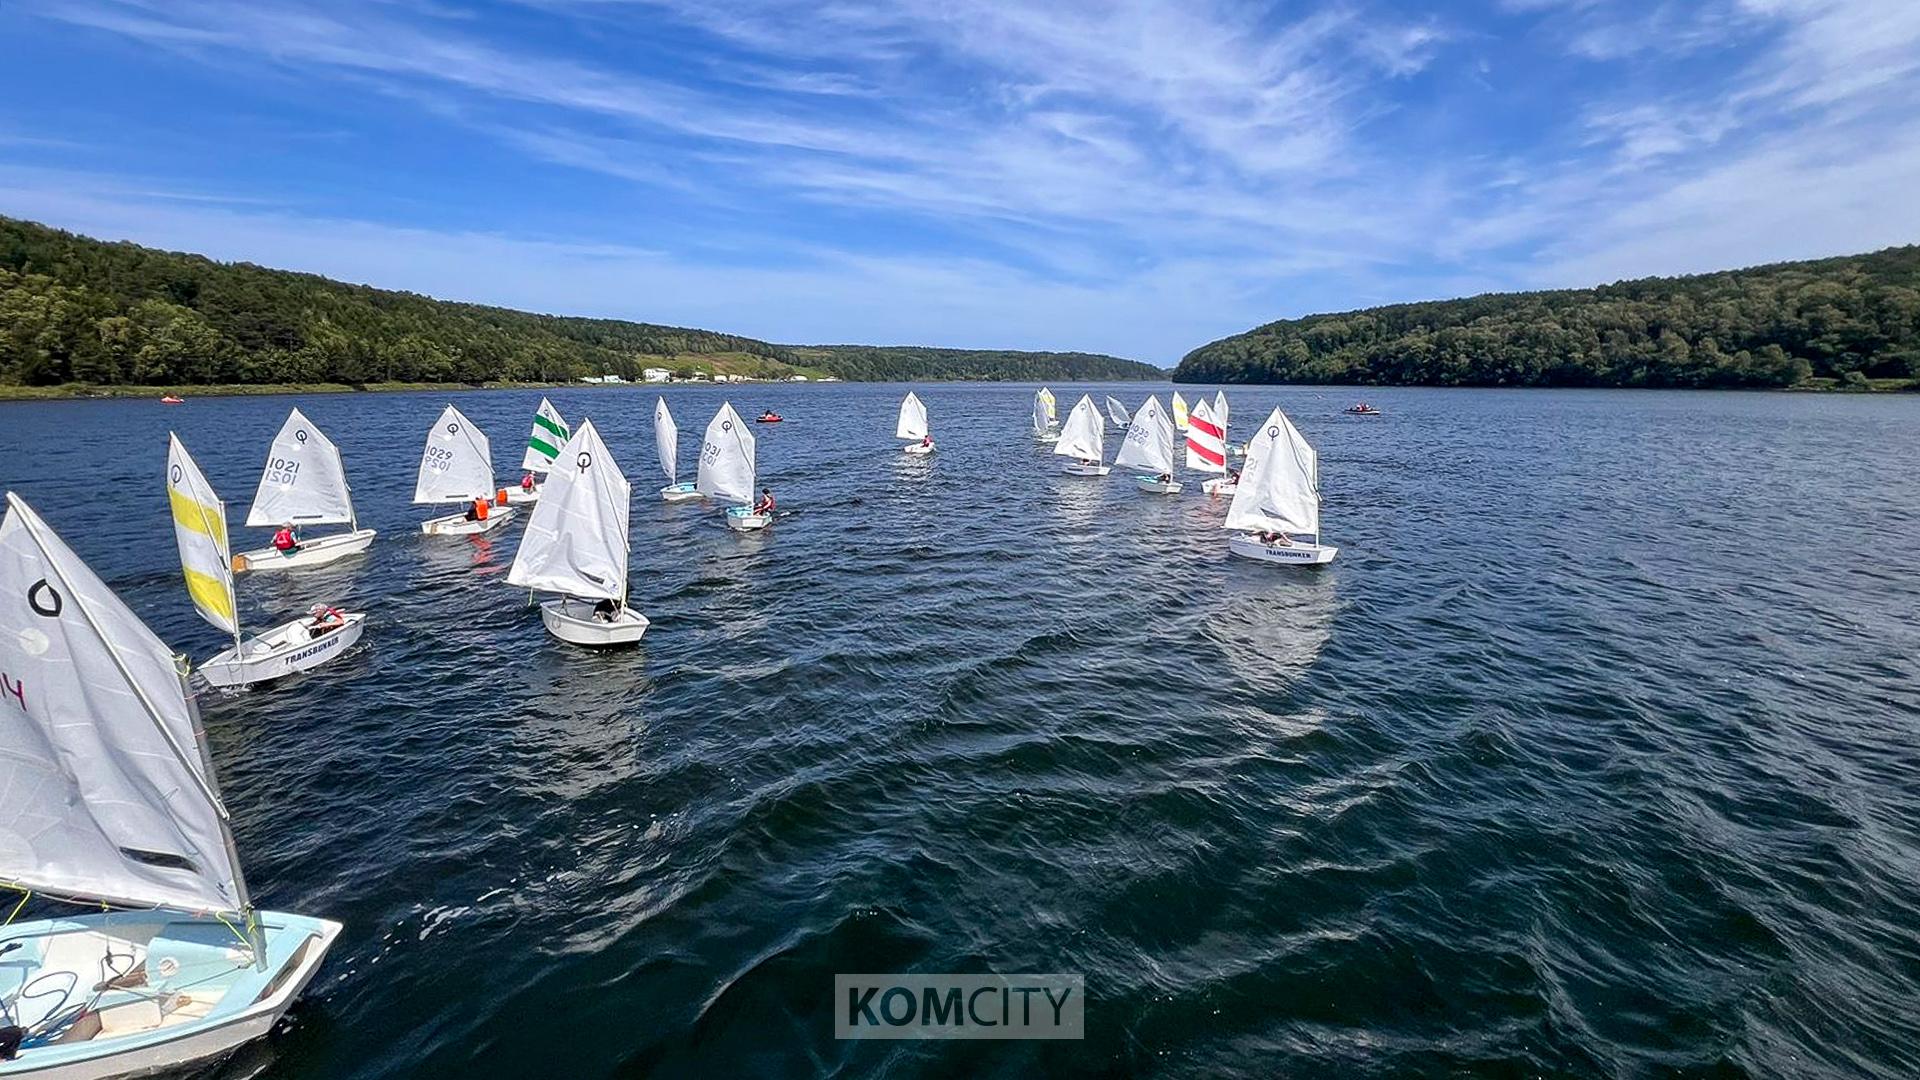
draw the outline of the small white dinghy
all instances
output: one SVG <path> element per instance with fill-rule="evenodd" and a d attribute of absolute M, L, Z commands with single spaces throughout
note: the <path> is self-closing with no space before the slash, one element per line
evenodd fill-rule
<path fill-rule="evenodd" d="M 1088 395 L 1084 395 L 1070 412 L 1053 449 L 1054 454 L 1075 459 L 1062 468 L 1066 474 L 1084 476 L 1104 476 L 1110 474 L 1111 468 L 1103 463 L 1105 422 Z"/>
<path fill-rule="evenodd" d="M 319 604 L 314 619 L 298 618 L 250 638 L 243 635 L 236 611 L 232 565 L 224 506 L 177 436 L 170 435 L 167 475 L 169 501 L 187 589 L 198 612 L 212 625 L 233 635 L 234 645 L 197 666 L 209 685 L 224 688 L 249 685 L 311 669 L 340 656 L 361 637 L 365 613 L 345 613 Z"/>
<path fill-rule="evenodd" d="M 772 518 L 770 514 L 753 512 L 756 449 L 754 436 L 728 402 L 724 402 L 705 430 L 696 483 L 697 490 L 706 497 L 736 504 L 728 507 L 724 518 L 728 527 L 736 531 L 754 531 L 766 528 Z"/>
<path fill-rule="evenodd" d="M 246 523 L 249 528 L 345 524 L 349 531 L 314 537 L 297 537 L 295 546 L 285 552 L 270 546 L 241 553 L 233 559 L 234 572 L 295 569 L 325 564 L 367 550 L 375 537 L 374 529 L 359 529 L 341 456 L 337 447 L 295 407 L 273 441 Z"/>
<path fill-rule="evenodd" d="M 678 430 L 663 396 L 658 398 L 654 414 L 656 446 L 659 461 L 669 483 L 659 491 L 662 499 L 668 502 L 692 501 L 704 498 L 693 482 L 677 482 L 677 452 Z"/>
<path fill-rule="evenodd" d="M 1178 494 L 1183 486 L 1172 478 L 1174 463 L 1174 430 L 1171 420 L 1154 395 L 1150 395 L 1133 416 L 1115 460 L 1115 466 L 1149 470 L 1147 475 L 1136 475 L 1135 482 L 1138 489 L 1159 494 Z"/>
<path fill-rule="evenodd" d="M 931 455 L 935 450 L 935 444 L 930 434 L 927 410 L 915 393 L 910 391 L 901 404 L 896 427 L 896 438 L 911 440 L 903 449 L 908 455 Z"/>
<path fill-rule="evenodd" d="M 1105 400 L 1105 405 L 1108 416 L 1117 428 L 1126 428 L 1131 424 L 1131 418 L 1123 404 L 1115 397 L 1108 395 Z"/>
<path fill-rule="evenodd" d="M 1043 443 L 1057 442 L 1059 435 L 1055 398 L 1050 389 L 1043 387 L 1035 395 L 1032 418 L 1033 435 L 1036 440 Z"/>
<path fill-rule="evenodd" d="M 1317 454 L 1277 407 L 1248 444 L 1247 463 L 1222 527 L 1246 534 L 1234 537 L 1228 546 L 1231 554 L 1272 563 L 1310 565 L 1332 562 L 1338 548 L 1320 545 L 1320 526 Z M 1294 534 L 1312 534 L 1312 543 L 1291 539 Z"/>
<path fill-rule="evenodd" d="M 527 476 L 534 480 L 531 488 L 524 482 L 508 491 L 508 502 L 521 505 L 535 503 L 540 497 L 542 480 L 554 467 L 555 456 L 570 437 L 570 429 L 565 420 L 549 400 L 543 397 L 534 417 L 531 431 L 521 467 Z"/>
<path fill-rule="evenodd" d="M 496 496 L 488 437 L 449 403 L 427 436 L 416 482 L 414 504 L 464 503 L 476 510 L 484 508 L 484 517 L 464 512 L 433 518 L 421 523 L 424 534 L 463 535 L 487 533 L 508 523 L 517 512 L 512 505 L 493 505 Z"/>
<path fill-rule="evenodd" d="M 253 908 L 239 863 L 232 828 L 182 663 L 16 495 L 8 492 L 0 536 L 0 663 L 8 690 L 0 716 L 7 752 L 0 755 L 0 788 L 9 794 L 0 812 L 0 880 L 12 887 L 78 903 L 140 908 L 9 923 L 0 935 L 0 1008 L 22 1037 L 0 1075 L 94 1080 L 169 1072 L 211 1061 L 269 1032 L 316 973 L 341 927 L 338 922 Z"/>
<path fill-rule="evenodd" d="M 638 642 L 650 624 L 646 617 L 626 604 L 629 578 L 631 488 L 589 419 L 584 421 L 559 452 L 541 499 L 529 516 L 526 530 L 507 578 L 508 584 L 562 595 L 540 604 L 542 620 L 549 633 L 563 641 L 584 646 L 626 645 Z"/>
<path fill-rule="evenodd" d="M 1213 409 L 1205 399 L 1196 402 L 1190 415 L 1186 438 L 1186 466 L 1191 470 L 1206 473 L 1221 474 L 1203 482 L 1202 490 L 1210 496 L 1231 495 L 1237 490 L 1233 478 L 1226 465 L 1223 427 L 1216 422 Z"/>

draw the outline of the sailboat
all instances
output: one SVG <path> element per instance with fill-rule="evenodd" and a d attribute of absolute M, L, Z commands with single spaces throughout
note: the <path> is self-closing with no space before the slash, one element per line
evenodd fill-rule
<path fill-rule="evenodd" d="M 1172 423 L 1155 396 L 1150 396 L 1133 416 L 1114 462 L 1115 466 L 1147 469 L 1149 474 L 1135 476 L 1136 486 L 1143 490 L 1163 494 L 1177 494 L 1183 486 L 1172 478 L 1174 463 L 1174 431 Z"/>
<path fill-rule="evenodd" d="M 1318 486 L 1317 454 L 1277 407 L 1248 444 L 1247 462 L 1223 527 L 1242 532 L 1229 542 L 1231 554 L 1270 562 L 1306 565 L 1332 562 L 1338 549 L 1320 544 L 1320 500 Z M 1312 543 L 1292 541 L 1292 534 L 1312 534 Z M 1270 542 L 1261 537 L 1269 535 L 1277 538 Z"/>
<path fill-rule="evenodd" d="M 549 400 L 543 397 L 534 417 L 531 431 L 521 468 L 535 479 L 532 488 L 524 485 L 508 490 L 509 503 L 523 504 L 536 502 L 541 495 L 540 479 L 553 469 L 556 456 L 570 436 L 570 430 L 563 418 Z"/>
<path fill-rule="evenodd" d="M 1174 427 L 1181 432 L 1188 430 L 1190 413 L 1189 405 L 1180 392 L 1176 390 L 1171 394 L 1171 401 Z"/>
<path fill-rule="evenodd" d="M 525 532 L 507 577 L 509 584 L 561 595 L 540 605 L 542 620 L 549 633 L 563 641 L 590 647 L 637 643 L 649 626 L 649 619 L 627 605 L 629 571 L 631 487 L 589 420 L 585 420 L 558 453 L 558 465 L 551 471 L 541 499 L 530 515 Z"/>
<path fill-rule="evenodd" d="M 422 532 L 429 534 L 456 535 L 487 533 L 510 521 L 517 511 L 512 505 L 488 505 L 495 494 L 489 439 L 450 403 L 428 434 L 416 481 L 414 504 L 467 503 L 485 514 L 456 513 L 423 521 Z"/>
<path fill-rule="evenodd" d="M 1131 419 L 1123 404 L 1113 396 L 1108 395 L 1105 400 L 1107 414 L 1116 427 L 1125 428 L 1130 424 Z"/>
<path fill-rule="evenodd" d="M 1057 442 L 1059 435 L 1055 397 L 1048 388 L 1042 387 L 1035 395 L 1032 420 L 1033 433 L 1036 440 L 1045 443 Z"/>
<path fill-rule="evenodd" d="M 1186 467 L 1194 471 L 1221 474 L 1203 482 L 1202 490 L 1209 495 L 1231 495 L 1237 490 L 1226 466 L 1223 429 L 1215 422 L 1212 406 L 1203 398 L 1196 403 L 1191 413 L 1186 438 Z"/>
<path fill-rule="evenodd" d="M 222 688 L 248 685 L 308 670 L 338 657 L 361 638 L 365 613 L 345 613 L 317 605 L 318 620 L 296 619 L 251 638 L 244 638 L 237 614 L 232 566 L 224 505 L 176 435 L 170 435 L 167 475 L 169 501 L 187 589 L 195 608 L 206 621 L 233 636 L 234 646 L 206 660 L 198 669 L 210 685 Z"/>
<path fill-rule="evenodd" d="M 663 396 L 657 399 L 654 417 L 657 455 L 669 483 L 659 491 L 662 499 L 669 502 L 699 500 L 703 497 L 693 482 L 677 482 L 677 450 L 678 430 Z"/>
<path fill-rule="evenodd" d="M 300 526 L 346 524 L 349 531 L 299 539 L 296 547 L 284 552 L 270 546 L 236 555 L 232 566 L 235 572 L 288 569 L 320 565 L 367 550 L 376 535 L 374 529 L 359 529 L 341 457 L 337 446 L 295 407 L 273 441 L 246 522 L 247 527 Z"/>
<path fill-rule="evenodd" d="M 254 908 L 183 662 L 11 491 L 0 533 L 0 666 L 6 673 L 0 712 L 0 789 L 9 793 L 0 815 L 0 883 L 86 905 L 136 907 L 7 924 L 0 936 L 0 1009 L 18 1044 L 0 1074 L 77 1080 L 147 1074 L 208 1061 L 268 1033 L 315 974 L 342 925 L 328 920 Z"/>
<path fill-rule="evenodd" d="M 930 435 L 927 410 L 915 393 L 910 391 L 901 404 L 896 427 L 896 438 L 911 440 L 903 449 L 906 454 L 928 455 L 934 452 L 935 444 Z"/>
<path fill-rule="evenodd" d="M 770 514 L 752 512 L 755 472 L 755 438 L 728 402 L 724 402 L 706 428 L 697 474 L 696 489 L 705 496 L 735 503 L 726 510 L 726 522 L 729 528 L 741 531 L 764 529 L 772 519 Z"/>
<path fill-rule="evenodd" d="M 1089 396 L 1084 395 L 1070 412 L 1052 453 L 1076 459 L 1062 468 L 1069 475 L 1104 476 L 1110 473 L 1110 467 L 1103 463 L 1105 422 Z"/>

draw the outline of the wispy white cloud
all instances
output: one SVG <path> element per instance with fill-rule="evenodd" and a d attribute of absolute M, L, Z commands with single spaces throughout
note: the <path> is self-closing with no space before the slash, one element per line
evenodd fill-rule
<path fill-rule="evenodd" d="M 1379 0 L 1341 0 L 1315 9 L 1253 0 L 1011 0 L 1007 2 L 787 0 L 520 0 L 512 16 L 541 33 L 518 35 L 436 0 L 349 0 L 321 9 L 275 0 L 66 0 L 23 8 L 66 30 L 136 41 L 247 85 L 262 75 L 318 92 L 367 93 L 536 163 L 655 194 L 704 222 L 699 240 L 633 247 L 501 233 L 493 216 L 469 210 L 472 228 L 412 228 L 344 215 L 183 204 L 138 193 L 169 188 L 148 179 L 79 197 L 16 175 L 6 208 L 129 236 L 447 295 L 705 325 L 788 340 L 887 340 L 1100 348 L 1167 362 L 1203 339 L 1293 312 L 1483 288 L 1693 269 L 1920 239 L 1920 223 L 1898 195 L 1920 184 L 1910 120 L 1920 102 L 1920 5 L 1910 0 L 1503 0 L 1504 38 L 1456 16 L 1403 15 Z M 1519 54 L 1570 70 L 1563 82 L 1503 83 Z"/>

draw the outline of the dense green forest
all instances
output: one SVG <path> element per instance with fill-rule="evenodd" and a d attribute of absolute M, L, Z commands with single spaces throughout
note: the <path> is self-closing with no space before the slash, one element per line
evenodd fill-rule
<path fill-rule="evenodd" d="M 1074 352 L 1029 352 L 998 350 L 967 350 L 918 347 L 834 346 L 793 346 L 791 350 L 800 363 L 827 370 L 845 379 L 861 381 L 901 381 L 924 380 L 1101 381 L 1165 379 L 1166 371 L 1146 364 L 1105 355 Z"/>
<path fill-rule="evenodd" d="M 1275 322 L 1198 348 L 1184 358 L 1173 375 L 1176 381 L 1238 383 L 1337 383 L 1427 385 L 1660 387 L 1785 387 L 1827 380 L 1862 388 L 1875 379 L 1920 379 L 1920 247 L 1908 246 L 1873 253 L 1683 277 L 1642 279 L 1587 289 L 1487 295 L 1457 300 L 1403 304 Z"/>
<path fill-rule="evenodd" d="M 208 384 L 559 381 L 611 372 L 633 380 L 645 366 L 778 377 L 797 371 L 850 378 L 1099 378 L 1160 376 L 1159 370 L 1103 356 L 837 347 L 798 349 L 722 333 L 614 320 L 542 315 L 353 285 L 317 276 L 97 240 L 0 216 L 0 386 L 33 387 L 65 384 L 171 386 Z"/>

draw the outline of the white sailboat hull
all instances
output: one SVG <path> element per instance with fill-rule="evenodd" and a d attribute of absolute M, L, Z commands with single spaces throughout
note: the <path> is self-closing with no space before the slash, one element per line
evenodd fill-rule
<path fill-rule="evenodd" d="M 660 491 L 661 498 L 667 502 L 695 501 L 703 498 L 693 482 L 683 482 L 663 487 Z"/>
<path fill-rule="evenodd" d="M 1339 550 L 1335 547 L 1299 542 L 1295 542 L 1290 546 L 1265 544 L 1258 537 L 1243 535 L 1230 539 L 1229 552 L 1234 555 L 1265 562 L 1295 565 L 1319 565 L 1332 562 Z"/>
<path fill-rule="evenodd" d="M 240 645 L 217 654 L 199 665 L 199 671 L 210 685 L 221 688 L 242 686 L 283 677 L 320 666 L 338 657 L 360 640 L 366 613 L 344 613 L 346 624 L 315 639 L 308 631 L 309 620 L 296 619 L 269 631 L 247 639 Z"/>
<path fill-rule="evenodd" d="M 1203 482 L 1202 491 L 1209 495 L 1234 495 L 1238 489 L 1237 483 L 1225 477 L 1217 477 Z"/>
<path fill-rule="evenodd" d="M 234 572 L 286 570 L 323 565 L 347 556 L 362 553 L 368 549 L 376 534 L 371 528 L 304 539 L 292 553 L 283 553 L 269 546 L 234 556 Z"/>
<path fill-rule="evenodd" d="M 463 512 L 427 520 L 421 525 L 423 533 L 431 535 L 468 535 L 488 533 L 510 522 L 517 512 L 515 506 L 491 506 L 488 518 L 474 521 L 467 520 Z"/>
<path fill-rule="evenodd" d="M 729 528 L 738 531 L 752 531 L 766 528 L 771 520 L 771 515 L 763 513 L 752 513 L 748 507 L 734 507 L 727 510 L 726 523 Z"/>
<path fill-rule="evenodd" d="M 1177 481 L 1169 481 L 1163 482 L 1154 477 L 1148 476 L 1136 476 L 1135 481 L 1136 485 L 1140 490 L 1158 494 L 1172 495 L 1177 494 L 1182 490 L 1182 484 Z"/>
<path fill-rule="evenodd" d="M 510 505 L 528 505 L 537 503 L 540 497 L 540 491 L 538 487 L 530 491 L 518 487 L 508 488 L 507 499 Z"/>
<path fill-rule="evenodd" d="M 150 990 L 107 990 L 95 1002 L 99 1031 L 90 1038 L 71 1037 L 83 1019 L 60 1041 L 22 1049 L 16 1059 L 0 1064 L 0 1075 L 33 1077 L 37 1080 L 113 1080 L 171 1072 L 226 1055 L 247 1042 L 267 1035 L 316 974 L 342 925 L 333 921 L 264 911 L 257 914 L 265 936 L 267 959 L 265 969 L 244 968 L 231 976 L 231 986 L 190 986 L 165 994 L 172 1011 L 163 1014 Z M 21 970 L 21 980 L 51 977 L 51 983 L 70 970 L 77 987 L 89 988 L 102 978 L 101 958 L 109 948 L 119 956 L 141 956 L 141 965 L 158 953 L 185 952 L 189 957 L 210 951 L 204 943 L 170 944 L 156 935 L 156 920 L 163 920 L 165 934 L 193 930 L 211 939 L 232 932 L 209 917 L 161 911 L 113 913 L 15 924 L 5 931 L 5 941 L 25 943 L 6 966 L 17 967 L 29 950 L 49 959 L 32 971 Z M 52 959 L 65 953 L 68 961 Z"/>
<path fill-rule="evenodd" d="M 1085 476 L 1107 476 L 1111 471 L 1111 467 L 1106 465 L 1088 465 L 1077 462 L 1072 462 L 1063 467 L 1062 472 L 1068 475 Z"/>
<path fill-rule="evenodd" d="M 903 453 L 910 455 L 923 456 L 932 454 L 935 448 L 931 445 L 914 444 L 903 447 Z"/>
<path fill-rule="evenodd" d="M 639 642 L 650 624 L 646 617 L 630 606 L 623 606 L 612 621 L 602 620 L 593 615 L 594 602 L 569 597 L 544 602 L 540 605 L 543 622 L 549 633 L 560 640 L 573 644 L 592 647 L 627 645 Z"/>

